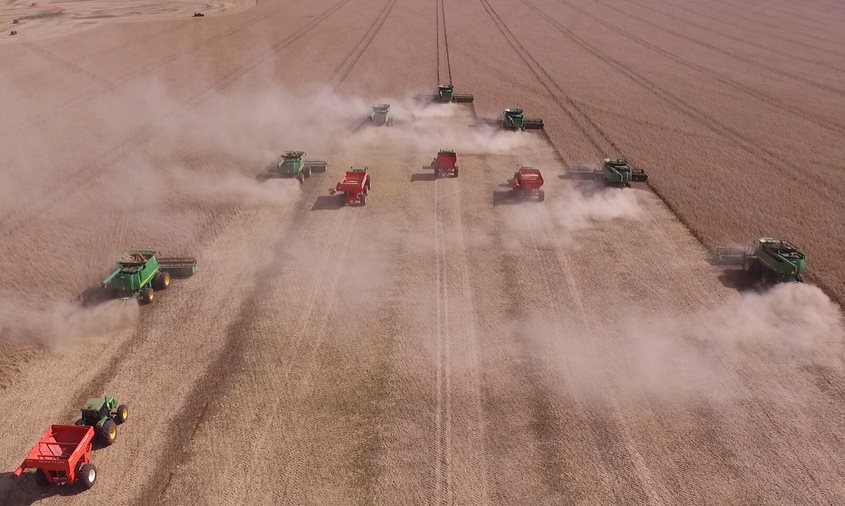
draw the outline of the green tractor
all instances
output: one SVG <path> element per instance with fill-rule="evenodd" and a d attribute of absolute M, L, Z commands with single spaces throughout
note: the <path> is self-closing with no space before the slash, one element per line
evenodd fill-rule
<path fill-rule="evenodd" d="M 196 271 L 196 259 L 192 257 L 181 257 L 157 258 L 157 252 L 151 249 L 139 249 L 125 252 L 117 259 L 117 267 L 102 283 L 103 288 L 111 290 L 113 295 L 122 298 L 138 297 L 142 303 L 150 303 L 154 300 L 155 290 L 164 290 L 171 284 L 171 277 L 188 277 Z"/>
<path fill-rule="evenodd" d="M 758 240 L 751 248 L 717 248 L 715 255 L 715 263 L 720 265 L 735 266 L 740 266 L 747 275 L 760 278 L 764 282 L 803 281 L 802 275 L 807 271 L 807 257 L 796 246 L 785 240 L 763 237 Z"/>
<path fill-rule="evenodd" d="M 419 95 L 415 98 L 419 100 L 427 101 L 432 101 L 440 103 L 470 103 L 474 102 L 474 96 L 470 94 L 454 94 L 454 86 L 451 84 L 440 84 L 436 95 Z"/>
<path fill-rule="evenodd" d="M 97 438 L 103 443 L 110 446 L 116 439 L 117 425 L 124 423 L 128 418 L 128 407 L 123 404 L 119 404 L 115 398 L 110 396 L 89 398 L 85 403 L 81 409 L 81 418 L 76 421 L 76 425 L 82 425 L 94 427 Z"/>
<path fill-rule="evenodd" d="M 295 177 L 301 184 L 305 178 L 309 178 L 313 172 L 325 172 L 327 168 L 327 161 L 309 161 L 302 158 L 306 153 L 303 151 L 285 151 L 280 157 L 273 172 L 276 177 Z"/>
<path fill-rule="evenodd" d="M 525 118 L 524 115 L 523 110 L 519 108 L 507 108 L 503 113 L 499 120 L 502 127 L 508 130 L 515 130 L 523 131 L 527 129 L 544 129 L 544 123 L 541 118 Z"/>
<path fill-rule="evenodd" d="M 648 177 L 647 173 L 642 169 L 636 169 L 632 168 L 628 161 L 620 159 L 612 159 L 608 158 L 603 160 L 602 167 L 603 178 L 607 184 L 612 185 L 630 187 L 632 182 L 643 182 L 647 181 Z"/>

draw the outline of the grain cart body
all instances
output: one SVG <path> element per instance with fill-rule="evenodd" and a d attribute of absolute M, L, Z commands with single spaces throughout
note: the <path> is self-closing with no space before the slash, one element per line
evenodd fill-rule
<path fill-rule="evenodd" d="M 42 486 L 53 485 L 74 485 L 79 482 L 86 488 L 90 489 L 94 485 L 97 475 L 97 469 L 90 461 L 94 431 L 92 427 L 73 425 L 51 425 L 32 449 L 23 462 L 13 473 L 14 478 L 20 477 L 26 469 L 35 469 L 35 478 L 37 483 Z"/>
<path fill-rule="evenodd" d="M 512 192 L 519 198 L 524 200 L 530 198 L 539 201 L 544 201 L 544 190 L 541 189 L 544 183 L 543 176 L 539 170 L 527 164 L 521 167 L 514 175 L 513 180 Z"/>
<path fill-rule="evenodd" d="M 374 125 L 381 126 L 393 126 L 393 119 L 389 114 L 390 104 L 378 104 L 372 106 L 372 112 L 370 115 L 370 120 Z"/>
<path fill-rule="evenodd" d="M 754 245 L 748 248 L 717 248 L 715 255 L 715 263 L 730 266 L 741 266 L 743 270 L 750 275 L 760 276 L 764 281 L 802 281 L 802 276 L 807 270 L 808 264 L 806 255 L 797 247 L 788 241 L 766 237 L 759 239 Z"/>
<path fill-rule="evenodd" d="M 368 173 L 368 167 L 362 168 L 350 168 L 335 188 L 330 189 L 330 194 L 334 195 L 339 193 L 343 195 L 345 205 L 359 203 L 364 206 L 371 186 L 371 179 Z"/>
<path fill-rule="evenodd" d="M 285 151 L 279 158 L 276 169 L 276 176 L 281 177 L 296 178 L 302 183 L 305 178 L 309 178 L 313 172 L 325 172 L 327 168 L 327 162 L 320 160 L 304 160 L 303 157 L 306 153 L 303 151 Z"/>
<path fill-rule="evenodd" d="M 510 130 L 542 129 L 544 128 L 544 123 L 542 119 L 538 118 L 525 118 L 523 109 L 518 108 L 509 108 L 504 110 L 501 121 L 503 128 Z"/>
<path fill-rule="evenodd" d="M 432 161 L 431 166 L 433 168 L 435 176 L 438 177 L 445 175 L 451 175 L 458 178 L 459 172 L 459 168 L 457 164 L 457 156 L 455 151 L 450 149 L 441 149 Z"/>

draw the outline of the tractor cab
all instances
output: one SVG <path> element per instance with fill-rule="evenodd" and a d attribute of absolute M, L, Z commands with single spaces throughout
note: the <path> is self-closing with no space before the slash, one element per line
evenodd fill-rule
<path fill-rule="evenodd" d="M 509 108 L 504 110 L 504 126 L 505 128 L 514 130 L 523 129 L 524 119 L 523 110 L 518 108 Z"/>
<path fill-rule="evenodd" d="M 107 398 L 103 397 L 98 398 L 89 398 L 81 409 L 81 418 L 85 425 L 95 426 L 104 418 L 109 417 L 111 410 Z"/>

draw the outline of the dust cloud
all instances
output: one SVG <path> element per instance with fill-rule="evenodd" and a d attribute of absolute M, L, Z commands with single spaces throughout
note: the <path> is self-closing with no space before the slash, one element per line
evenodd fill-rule
<path fill-rule="evenodd" d="M 641 400 L 645 398 L 672 400 L 699 398 L 726 402 L 744 399 L 752 389 L 760 396 L 767 389 L 745 384 L 746 370 L 769 368 L 767 374 L 774 386 L 793 376 L 789 373 L 804 366 L 841 370 L 841 353 L 845 332 L 839 309 L 817 286 L 791 283 L 778 285 L 763 293 L 745 293 L 727 300 L 720 307 L 691 314 L 667 311 L 643 317 L 635 307 L 620 308 L 623 326 L 614 328 L 591 322 L 587 331 L 584 321 L 558 322 L 553 329 L 546 322 L 530 331 L 538 346 L 553 350 L 558 357 L 568 388 L 598 400 L 607 400 L 616 391 L 616 399 Z"/>

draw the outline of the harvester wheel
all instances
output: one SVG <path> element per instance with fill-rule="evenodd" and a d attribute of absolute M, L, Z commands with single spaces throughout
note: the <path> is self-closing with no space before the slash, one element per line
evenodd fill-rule
<path fill-rule="evenodd" d="M 753 266 L 753 262 L 751 258 L 746 258 L 744 261 L 743 265 L 743 269 L 745 272 L 750 274 L 753 270 L 754 264 Z"/>
<path fill-rule="evenodd" d="M 155 296 L 153 288 L 147 285 L 142 292 L 141 297 L 142 302 L 148 304 L 153 302 Z"/>
<path fill-rule="evenodd" d="M 306 178 L 310 178 L 311 174 L 311 168 L 310 166 L 306 166 L 304 169 L 304 177 Z"/>
<path fill-rule="evenodd" d="M 115 422 L 118 424 L 121 424 L 127 421 L 128 417 L 128 407 L 125 405 L 118 406 L 115 418 Z"/>
<path fill-rule="evenodd" d="M 301 171 L 300 173 L 298 173 L 296 177 L 299 182 L 302 183 L 304 182 L 304 177 Z"/>
<path fill-rule="evenodd" d="M 115 422 L 110 419 L 107 419 L 98 430 L 98 435 L 100 439 L 103 443 L 107 445 L 111 445 L 115 440 L 117 431 Z"/>
<path fill-rule="evenodd" d="M 153 284 L 156 290 L 161 290 L 165 289 L 169 286 L 171 279 L 170 272 L 164 272 L 160 271 L 154 276 Z"/>
<path fill-rule="evenodd" d="M 91 463 L 87 463 L 80 466 L 77 472 L 78 480 L 82 485 L 85 489 L 89 489 L 93 487 L 97 477 L 97 470 L 95 465 Z"/>
<path fill-rule="evenodd" d="M 40 486 L 45 487 L 49 485 L 49 482 L 46 473 L 42 469 L 38 468 L 35 473 L 35 480 L 37 485 Z"/>

